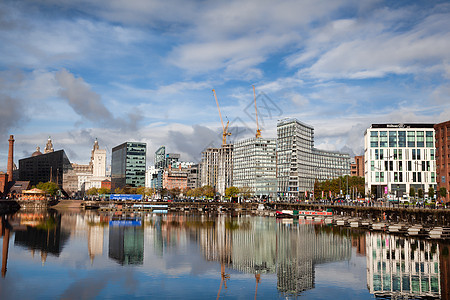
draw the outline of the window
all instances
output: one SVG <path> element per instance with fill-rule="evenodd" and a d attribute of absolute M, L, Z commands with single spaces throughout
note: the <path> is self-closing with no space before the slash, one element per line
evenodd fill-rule
<path fill-rule="evenodd" d="M 398 157 L 398 154 L 397 149 L 394 149 L 394 154 L 393 157 L 395 161 Z"/>
<path fill-rule="evenodd" d="M 413 131 L 408 131 L 407 136 L 407 146 L 410 147 L 415 147 L 415 132 Z"/>
<path fill-rule="evenodd" d="M 404 131 L 399 131 L 398 134 L 398 147 L 406 147 L 406 132 Z"/>
<path fill-rule="evenodd" d="M 388 142 L 387 131 L 380 131 L 380 147 L 386 147 L 388 146 Z"/>
<path fill-rule="evenodd" d="M 381 180 L 379 181 L 384 182 L 384 172 L 380 172 L 380 176 Z"/>
<path fill-rule="evenodd" d="M 426 147 L 431 147 L 432 149 L 433 145 L 433 132 L 431 131 L 427 131 L 426 134 Z"/>
<path fill-rule="evenodd" d="M 379 150 L 377 149 L 375 149 L 375 159 L 378 160 L 379 158 Z"/>
<path fill-rule="evenodd" d="M 402 149 L 400 149 L 398 150 L 399 160 L 402 160 L 403 159 L 402 154 Z"/>
<path fill-rule="evenodd" d="M 395 131 L 390 131 L 389 134 L 389 147 L 397 147 L 397 132 Z"/>
<path fill-rule="evenodd" d="M 420 149 L 417 149 L 417 160 L 420 160 L 421 158 L 421 153 Z"/>
<path fill-rule="evenodd" d="M 371 161 L 371 171 L 374 171 L 375 170 L 374 161 Z"/>
<path fill-rule="evenodd" d="M 375 172 L 376 180 L 376 182 L 379 182 L 379 172 Z"/>
<path fill-rule="evenodd" d="M 435 173 L 433 172 L 431 172 L 431 182 L 434 183 L 435 181 Z"/>
<path fill-rule="evenodd" d="M 417 131 L 417 147 L 424 147 L 424 132 L 422 131 Z"/>
<path fill-rule="evenodd" d="M 434 153 L 435 153 L 433 148 L 432 150 L 431 148 L 430 152 L 431 160 L 434 160 L 435 158 Z"/>
<path fill-rule="evenodd" d="M 412 160 L 416 160 L 416 149 L 412 149 Z"/>

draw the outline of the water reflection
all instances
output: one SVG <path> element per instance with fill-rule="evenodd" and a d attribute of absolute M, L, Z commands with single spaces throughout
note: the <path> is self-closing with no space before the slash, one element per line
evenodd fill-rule
<path fill-rule="evenodd" d="M 317 275 L 316 270 L 319 265 L 326 267 L 328 263 L 349 262 L 355 254 L 366 258 L 367 286 L 359 287 L 369 295 L 384 298 L 438 298 L 447 299 L 449 291 L 450 265 L 448 245 L 430 241 L 391 235 L 379 232 L 357 231 L 306 220 L 278 220 L 261 217 L 195 214 L 170 214 L 132 213 L 104 214 L 96 212 L 70 213 L 62 214 L 56 211 L 38 211 L 34 212 L 20 212 L 12 216 L 2 216 L 1 234 L 3 238 L 2 275 L 6 274 L 9 240 L 14 239 L 14 247 L 27 249 L 33 258 L 36 250 L 40 252 L 42 263 L 46 261 L 48 254 L 57 258 L 68 248 L 69 254 L 74 252 L 69 247 L 79 247 L 68 242 L 72 238 L 83 243 L 91 268 L 95 268 L 94 261 L 99 257 L 101 262 L 119 266 L 139 267 L 148 272 L 154 272 L 155 261 L 163 261 L 170 256 L 176 265 L 183 257 L 200 253 L 203 260 L 201 264 L 216 265 L 217 285 L 208 289 L 214 290 L 218 298 L 231 288 L 229 284 L 239 274 L 251 274 L 254 297 L 258 297 L 258 290 L 266 278 L 277 281 L 273 287 L 280 297 L 294 297 L 307 295 L 316 288 Z M 157 265 L 168 273 L 172 267 L 166 259 L 166 265 Z M 337 278 L 334 284 L 340 284 Z"/>
<path fill-rule="evenodd" d="M 438 243 L 411 238 L 407 238 L 379 233 L 367 233 L 367 271 L 368 285 L 370 292 L 379 297 L 407 297 L 416 298 L 421 297 L 436 298 L 440 298 L 441 294 L 441 280 L 448 280 L 440 276 L 448 274 L 446 270 L 440 271 L 440 266 L 448 266 L 448 249 L 446 256 L 443 252 L 444 246 L 441 250 Z M 442 285 L 444 295 L 448 295 L 448 285 Z"/>

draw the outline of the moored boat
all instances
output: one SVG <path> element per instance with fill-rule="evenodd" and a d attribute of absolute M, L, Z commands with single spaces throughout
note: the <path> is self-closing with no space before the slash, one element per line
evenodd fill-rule
<path fill-rule="evenodd" d="M 308 216 L 332 216 L 333 214 L 332 209 L 328 209 L 323 211 L 303 210 L 286 210 L 276 211 L 276 217 L 289 217 Z"/>

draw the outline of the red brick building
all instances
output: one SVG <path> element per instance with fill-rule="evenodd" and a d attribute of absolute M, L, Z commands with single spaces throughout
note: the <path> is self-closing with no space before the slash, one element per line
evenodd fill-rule
<path fill-rule="evenodd" d="M 5 192 L 7 188 L 8 184 L 8 175 L 6 173 L 2 172 L 0 172 L 0 195 L 4 195 Z"/>
<path fill-rule="evenodd" d="M 105 188 L 111 190 L 111 181 L 106 179 L 107 180 L 103 180 L 101 183 L 101 188 Z"/>
<path fill-rule="evenodd" d="M 170 190 L 175 188 L 179 188 L 180 190 L 184 190 L 187 188 L 188 170 L 186 169 L 182 169 L 180 164 L 179 168 L 172 169 L 170 165 L 169 164 L 169 168 L 168 168 L 164 171 L 163 178 L 163 188 Z"/>
<path fill-rule="evenodd" d="M 434 126 L 435 131 L 436 161 L 436 179 L 438 187 L 437 188 L 437 195 L 439 198 L 439 191 L 442 187 L 446 188 L 447 194 L 444 199 L 440 198 L 445 202 L 449 202 L 450 200 L 449 194 L 450 186 L 450 126 L 450 120 L 442 123 L 436 124 Z"/>
<path fill-rule="evenodd" d="M 355 159 L 355 162 L 350 164 L 351 176 L 357 176 L 364 177 L 364 156 L 355 156 L 354 161 Z"/>

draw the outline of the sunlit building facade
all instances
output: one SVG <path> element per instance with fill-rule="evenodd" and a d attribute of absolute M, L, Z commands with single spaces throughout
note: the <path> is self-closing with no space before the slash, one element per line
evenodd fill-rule
<path fill-rule="evenodd" d="M 112 148 L 111 174 L 112 189 L 121 188 L 127 185 L 127 186 L 136 187 L 145 186 L 146 156 L 146 143 L 132 142 L 127 142 Z"/>
<path fill-rule="evenodd" d="M 236 142 L 234 145 L 233 156 L 233 185 L 239 188 L 248 187 L 250 190 L 256 197 L 268 199 L 276 199 L 276 139 L 256 138 L 251 138 Z"/>
<path fill-rule="evenodd" d="M 315 180 L 321 181 L 334 178 L 341 176 L 350 174 L 350 159 L 349 155 L 344 153 L 321 150 L 314 148 L 314 128 L 295 119 L 288 118 L 278 122 L 277 127 L 277 198 L 282 201 L 308 197 L 313 190 Z"/>
<path fill-rule="evenodd" d="M 410 195 L 411 187 L 413 187 L 416 193 L 420 188 L 427 194 L 430 187 L 436 188 L 435 133 L 433 124 L 373 124 L 365 132 L 364 138 L 365 182 L 365 191 L 366 195 L 372 195 L 377 198 L 384 197 L 392 197 L 399 198 L 405 195 L 413 198 L 416 195 Z"/>

